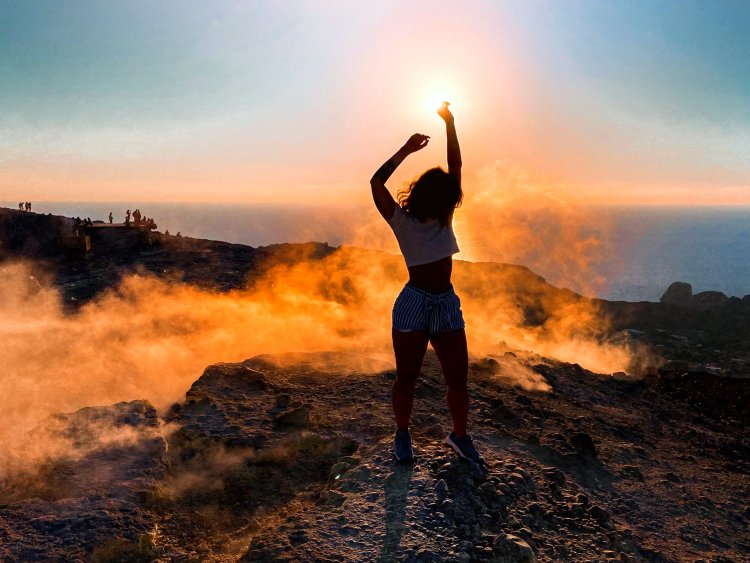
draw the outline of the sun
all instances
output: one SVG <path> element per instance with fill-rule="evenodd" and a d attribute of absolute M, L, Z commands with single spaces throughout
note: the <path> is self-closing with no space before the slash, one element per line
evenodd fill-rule
<path fill-rule="evenodd" d="M 441 81 L 435 80 L 435 83 L 425 87 L 422 95 L 423 99 L 422 105 L 424 109 L 435 113 L 442 105 L 444 101 L 454 104 L 459 97 L 454 87 Z"/>
<path fill-rule="evenodd" d="M 446 100 L 450 103 L 451 110 L 458 109 L 465 99 L 465 93 L 461 91 L 463 82 L 454 74 L 447 72 L 443 72 L 421 77 L 417 84 L 415 98 L 417 109 L 433 116 Z"/>
<path fill-rule="evenodd" d="M 438 126 L 437 112 L 445 101 L 450 102 L 450 110 L 456 115 L 467 116 L 466 111 L 471 111 L 475 104 L 476 92 L 472 90 L 468 77 L 458 69 L 447 66 L 443 67 L 426 67 L 415 71 L 403 85 L 402 91 L 405 95 L 402 106 L 411 122 L 418 128 L 422 128 L 428 131 L 430 126 Z"/>

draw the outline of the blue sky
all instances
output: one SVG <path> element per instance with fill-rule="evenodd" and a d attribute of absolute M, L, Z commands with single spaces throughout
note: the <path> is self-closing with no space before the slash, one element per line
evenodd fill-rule
<path fill-rule="evenodd" d="M 341 1 L 295 2 L 157 2 L 23 1 L 0 1 L 0 199 L 12 199 L 21 188 L 37 199 L 123 199 L 124 193 L 152 199 L 283 200 L 304 197 L 308 187 L 330 199 L 354 193 L 375 167 L 414 129 L 433 134 L 434 143 L 405 173 L 414 173 L 442 156 L 439 122 L 423 102 L 421 84 L 434 81 L 453 98 L 468 167 L 478 171 L 499 159 L 566 185 L 577 185 L 593 198 L 632 188 L 637 200 L 653 201 L 709 198 L 738 203 L 750 186 L 750 3 L 726 1 L 349 2 Z"/>

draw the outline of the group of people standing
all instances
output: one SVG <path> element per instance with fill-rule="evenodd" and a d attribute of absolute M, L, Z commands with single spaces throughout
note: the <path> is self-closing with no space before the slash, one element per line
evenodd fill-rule
<path fill-rule="evenodd" d="M 19 210 L 26 211 L 31 211 L 32 206 L 31 202 L 26 201 L 28 202 L 19 202 L 18 206 Z"/>
<path fill-rule="evenodd" d="M 128 209 L 126 212 L 125 220 L 124 224 L 129 227 L 132 219 L 133 224 L 138 226 L 143 225 L 153 230 L 157 228 L 155 221 L 153 218 L 144 217 L 139 209 L 132 211 Z M 82 219 L 79 216 L 74 219 L 76 226 L 93 226 L 93 222 L 90 218 Z M 109 224 L 113 224 L 114 220 L 114 216 L 112 212 L 109 212 L 108 219 Z M 29 205 L 29 211 L 30 209 L 30 203 Z"/>
<path fill-rule="evenodd" d="M 151 228 L 155 228 L 155 222 L 153 218 L 144 217 L 139 209 L 135 209 L 132 213 L 130 209 L 126 210 L 126 215 L 125 224 L 130 226 L 131 219 L 131 215 L 135 225 L 145 225 Z M 111 224 L 113 218 L 111 212 L 109 218 Z"/>

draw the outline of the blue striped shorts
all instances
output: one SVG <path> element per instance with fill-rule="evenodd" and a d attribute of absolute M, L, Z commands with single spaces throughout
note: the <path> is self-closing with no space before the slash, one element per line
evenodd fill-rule
<path fill-rule="evenodd" d="M 450 290 L 438 294 L 426 292 L 407 283 L 395 301 L 392 312 L 392 325 L 394 330 L 405 332 L 416 331 L 425 331 L 430 335 L 466 328 L 460 306 L 460 300 L 451 285 Z"/>

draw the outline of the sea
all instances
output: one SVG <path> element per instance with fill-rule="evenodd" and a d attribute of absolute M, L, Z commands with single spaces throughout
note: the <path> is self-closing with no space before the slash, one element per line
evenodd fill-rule
<path fill-rule="evenodd" d="M 712 290 L 739 297 L 750 294 L 750 206 L 601 206 L 593 211 L 599 217 L 605 217 L 609 226 L 607 251 L 593 266 L 592 278 L 598 277 L 607 281 L 593 290 L 594 296 L 610 300 L 639 301 L 657 301 L 671 283 L 677 281 L 691 283 L 694 292 Z M 293 205 L 174 203 L 90 202 L 43 202 L 32 202 L 34 212 L 104 220 L 113 212 L 116 222 L 124 222 L 125 210 L 139 207 L 143 215 L 155 218 L 159 230 L 193 237 L 259 246 L 285 242 L 324 241 L 334 246 L 355 241 L 356 218 L 373 211 L 362 207 L 332 207 Z M 524 264 L 554 283 L 555 271 L 544 271 L 544 265 Z M 16 209 L 19 202 L 7 202 L 0 205 Z"/>

